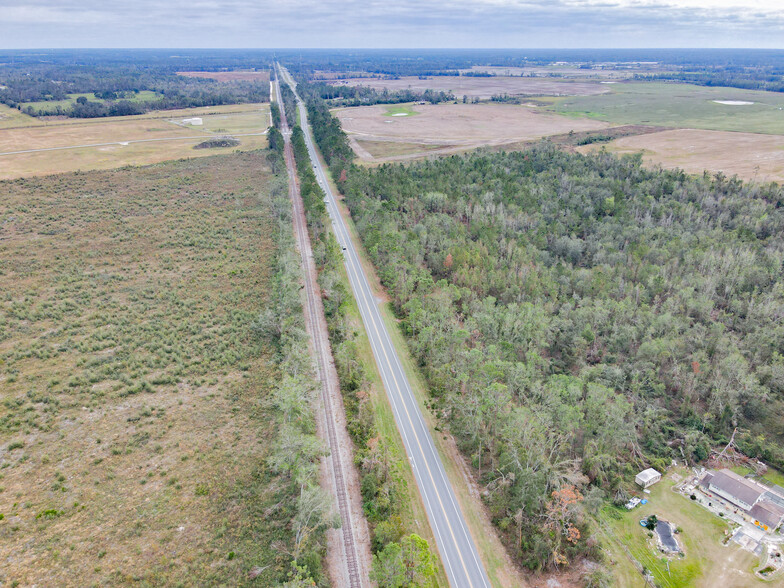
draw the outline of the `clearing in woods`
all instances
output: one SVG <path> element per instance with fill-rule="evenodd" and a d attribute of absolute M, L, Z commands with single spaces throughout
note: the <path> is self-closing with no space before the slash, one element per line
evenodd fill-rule
<path fill-rule="evenodd" d="M 759 559 L 735 544 L 723 545 L 728 524 L 682 495 L 672 491 L 673 481 L 669 475 L 650 488 L 649 502 L 630 511 L 608 505 L 601 514 L 597 526 L 597 534 L 609 555 L 609 565 L 619 585 L 634 588 L 644 588 L 646 584 L 629 559 L 625 549 L 641 564 L 653 573 L 657 585 L 666 588 L 709 588 L 720 586 L 739 588 L 761 586 L 765 583 L 753 576 L 752 569 Z M 664 558 L 656 548 L 646 529 L 638 523 L 652 514 L 683 529 L 676 536 L 685 553 L 685 557 Z"/>
<path fill-rule="evenodd" d="M 602 145 L 594 144 L 577 148 L 584 153 L 604 147 L 609 151 L 621 154 L 643 152 L 643 162 L 649 165 L 660 165 L 666 168 L 680 168 L 689 173 L 701 174 L 706 170 L 713 173 L 720 172 L 730 176 L 737 175 L 743 179 L 764 182 L 771 181 L 784 182 L 784 136 L 688 129 L 678 129 L 624 137 Z"/>
<path fill-rule="evenodd" d="M 202 585 L 274 585 L 290 561 L 273 546 L 288 544 L 294 504 L 290 486 L 264 466 L 274 431 L 270 409 L 260 401 L 278 379 L 269 343 L 251 334 L 252 326 L 267 302 L 275 259 L 270 175 L 264 153 L 243 153 L 162 164 L 143 168 L 51 176 L 0 183 L 0 273 L 4 289 L 0 309 L 0 384 L 5 402 L 0 406 L 0 515 L 0 582 L 4 585 L 187 585 L 197 578 Z M 254 581 L 247 574 L 260 570 Z"/>
<path fill-rule="evenodd" d="M 37 111 L 54 112 L 58 106 L 64 109 L 73 107 L 79 97 L 83 97 L 92 102 L 99 102 L 104 103 L 106 100 L 99 98 L 93 93 L 74 93 L 69 95 L 66 99 L 60 100 L 25 102 L 21 104 L 22 108 L 31 107 Z M 133 102 L 154 102 L 162 98 L 162 94 L 152 91 L 141 91 L 121 99 Z"/>
<path fill-rule="evenodd" d="M 216 107 L 154 112 L 156 116 L 147 115 L 93 119 L 71 119 L 35 124 L 36 119 L 15 117 L 19 123 L 31 122 L 32 126 L 0 128 L 0 179 L 7 179 L 68 171 L 116 168 L 125 165 L 141 165 L 179 158 L 200 157 L 237 150 L 261 149 L 267 145 L 267 138 L 261 134 L 269 127 L 269 104 L 251 104 L 232 107 Z M 212 135 L 257 133 L 257 135 L 238 137 L 241 146 L 207 150 L 193 150 L 195 144 Z M 2 155 L 7 152 L 100 144 L 104 145 Z M 203 119 L 201 126 L 183 125 L 181 120 L 195 116 Z M 163 141 L 148 141 L 151 139 L 168 139 Z"/>
<path fill-rule="evenodd" d="M 380 105 L 337 109 L 333 112 L 339 119 L 359 157 L 367 161 L 380 157 L 387 159 L 413 157 L 431 152 L 438 147 L 442 150 L 464 150 L 491 145 L 500 145 L 537 139 L 546 136 L 564 133 L 603 129 L 609 125 L 600 121 L 586 119 L 578 120 L 543 112 L 531 107 L 507 104 L 466 104 L 410 105 L 405 107 L 418 116 L 389 116 L 389 107 Z M 389 147 L 393 143 L 401 143 L 400 151 Z M 374 148 L 370 142 L 380 142 L 382 146 Z"/>

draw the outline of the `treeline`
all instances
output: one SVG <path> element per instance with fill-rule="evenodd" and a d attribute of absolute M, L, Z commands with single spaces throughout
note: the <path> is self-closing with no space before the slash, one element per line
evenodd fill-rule
<path fill-rule="evenodd" d="M 411 50 L 299 50 L 288 53 L 279 51 L 277 56 L 291 72 L 306 78 L 326 72 L 337 72 L 340 77 L 351 77 L 355 73 L 361 75 L 381 75 L 394 77 L 452 75 L 475 66 L 519 67 L 552 65 L 561 61 L 587 70 L 619 67 L 633 72 L 637 68 L 648 72 L 652 67 L 678 71 L 698 71 L 704 68 L 781 68 L 784 64 L 784 51 L 777 49 L 533 49 L 418 49 Z"/>
<path fill-rule="evenodd" d="M 100 52 L 89 62 L 63 58 L 43 61 L 30 58 L 7 61 L 0 66 L 0 102 L 34 116 L 55 115 L 83 118 L 137 114 L 154 110 L 208 106 L 269 101 L 269 84 L 265 81 L 242 81 L 218 82 L 213 80 L 177 75 L 177 71 L 186 64 L 177 61 L 154 59 L 145 60 L 143 51 L 139 55 L 129 54 L 126 60 L 118 58 L 101 58 Z M 70 105 L 55 104 L 69 99 L 69 95 L 94 93 L 95 99 Z M 139 99 L 139 92 L 155 92 L 156 98 Z M 204 65 L 190 64 L 196 69 L 206 69 Z M 35 105 L 26 104 L 32 102 L 53 104 Z M 263 68 L 267 63 L 255 63 Z"/>
<path fill-rule="evenodd" d="M 401 517 L 404 501 L 401 455 L 377 431 L 366 366 L 359 358 L 355 331 L 348 314 L 351 295 L 341 275 L 343 261 L 341 249 L 333 233 L 327 230 L 328 217 L 324 201 L 325 195 L 312 170 L 303 131 L 298 125 L 292 131 L 292 142 L 305 211 L 322 293 L 331 346 L 344 403 L 348 431 L 354 443 L 356 464 L 359 469 L 363 509 L 371 530 L 373 561 L 371 579 L 381 588 L 399 588 L 429 585 L 435 575 L 435 561 L 427 541 L 405 530 Z M 331 161 L 341 161 L 334 150 L 329 150 Z M 327 144 L 330 131 L 319 135 Z"/>
<path fill-rule="evenodd" d="M 425 101 L 434 104 L 455 100 L 455 96 L 450 92 L 427 90 L 423 92 L 418 92 L 410 90 L 399 90 L 391 91 L 387 89 L 377 90 L 367 86 L 337 86 L 319 82 L 309 82 L 305 94 L 309 96 L 317 96 L 322 99 L 330 100 L 331 106 L 358 106 L 380 104 L 390 104 Z"/>
<path fill-rule="evenodd" d="M 287 84 L 281 82 L 281 93 L 283 104 L 283 108 L 289 128 L 294 129 L 294 127 L 298 125 L 297 108 L 296 98 L 293 92 Z"/>
<path fill-rule="evenodd" d="M 745 89 L 778 92 L 784 92 L 784 67 L 763 67 L 759 68 L 749 68 L 715 69 L 711 68 L 697 72 L 676 72 L 659 74 L 652 76 L 634 76 L 647 80 L 659 80 L 674 81 L 704 86 L 732 87 Z"/>
<path fill-rule="evenodd" d="M 301 95 L 305 101 L 307 109 L 309 122 L 316 142 L 333 176 L 340 181 L 345 178 L 346 171 L 353 162 L 355 155 L 349 144 L 347 136 L 343 131 L 338 120 L 332 116 L 326 103 L 315 95 L 307 84 L 303 84 Z"/>
<path fill-rule="evenodd" d="M 316 435 L 315 409 L 318 393 L 299 294 L 302 277 L 301 259 L 295 247 L 292 225 L 292 210 L 283 181 L 272 206 L 278 223 L 275 237 L 277 268 L 272 283 L 270 305 L 259 317 L 253 331 L 260 340 L 272 343 L 276 352 L 275 361 L 281 379 L 265 400 L 276 416 L 276 429 L 266 462 L 270 472 L 278 476 L 288 498 L 276 507 L 287 513 L 291 521 L 287 541 L 276 548 L 291 564 L 287 573 L 279 581 L 292 586 L 329 586 L 328 577 L 322 565 L 326 550 L 325 529 L 340 527 L 340 516 L 333 507 L 333 500 L 319 485 L 318 466 L 327 449 Z"/>
<path fill-rule="evenodd" d="M 598 546 L 587 539 L 588 517 L 608 498 L 622 503 L 637 471 L 649 465 L 664 470 L 673 458 L 699 464 L 738 427 L 741 450 L 784 468 L 784 322 L 784 195 L 780 186 L 747 184 L 720 175 L 692 178 L 680 171 L 645 170 L 638 157 L 566 154 L 546 144 L 522 153 L 479 153 L 411 164 L 350 168 L 340 184 L 362 240 L 392 298 L 412 351 L 428 380 L 437 413 L 446 421 L 473 466 L 494 520 L 513 554 L 530 569 L 564 565 L 582 555 L 599 558 Z"/>

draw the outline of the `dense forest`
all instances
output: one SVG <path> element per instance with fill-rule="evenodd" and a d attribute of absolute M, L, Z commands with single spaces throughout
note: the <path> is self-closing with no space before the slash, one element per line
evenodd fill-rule
<path fill-rule="evenodd" d="M 410 90 L 403 90 L 391 91 L 387 89 L 378 90 L 365 86 L 337 86 L 319 82 L 311 82 L 309 86 L 312 92 L 316 94 L 321 98 L 329 101 L 331 106 L 358 106 L 380 104 L 392 104 L 424 101 L 433 104 L 455 100 L 455 96 L 450 92 L 427 90 L 423 92 L 418 92 Z"/>
<path fill-rule="evenodd" d="M 269 84 L 265 81 L 237 81 L 225 82 L 177 75 L 177 71 L 189 70 L 232 69 L 247 67 L 262 69 L 269 67 L 269 61 L 260 55 L 252 59 L 228 56 L 222 59 L 199 54 L 189 58 L 167 58 L 155 52 L 141 51 L 130 53 L 118 51 L 69 52 L 65 51 L 33 55 L 22 52 L 11 52 L 7 55 L 0 54 L 0 102 L 34 116 L 47 115 L 60 115 L 82 118 L 138 114 L 153 110 L 269 101 Z M 93 99 L 81 97 L 77 103 L 62 105 L 72 94 L 95 94 Z M 141 92 L 154 92 L 153 97 L 145 98 L 139 96 Z"/>
<path fill-rule="evenodd" d="M 692 178 L 679 171 L 645 170 L 637 157 L 570 155 L 546 145 L 522 153 L 485 153 L 372 169 L 352 166 L 339 183 L 364 243 L 392 298 L 413 352 L 427 377 L 437 412 L 449 426 L 474 467 L 494 519 L 521 561 L 531 569 L 562 564 L 596 547 L 586 540 L 585 514 L 606 498 L 622 501 L 637 469 L 651 465 L 662 469 L 674 458 L 700 463 L 738 427 L 740 449 L 778 467 L 784 466 L 784 324 L 784 194 L 779 186 L 746 184 L 720 175 Z"/>
<path fill-rule="evenodd" d="M 488 65 L 508 67 L 539 66 L 561 62 L 583 65 L 587 68 L 617 64 L 627 67 L 643 64 L 658 64 L 685 71 L 699 71 L 706 68 L 726 68 L 737 67 L 750 68 L 781 67 L 784 63 L 784 51 L 759 49 L 530 49 L 439 49 L 417 50 L 306 50 L 290 52 L 278 52 L 278 58 L 293 72 L 306 75 L 316 72 L 357 72 L 401 76 L 453 75 L 459 70 Z"/>

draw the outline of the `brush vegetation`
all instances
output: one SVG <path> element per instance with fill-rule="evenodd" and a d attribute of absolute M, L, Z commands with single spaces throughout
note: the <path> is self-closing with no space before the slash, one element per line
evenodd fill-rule
<path fill-rule="evenodd" d="M 272 177 L 262 152 L 202 158 L 141 168 L 61 175 L 0 183 L 0 279 L 3 283 L 0 317 L 0 531 L 1 583 L 11 585 L 190 585 L 195 577 L 204 585 L 272 585 L 299 577 L 326 583 L 321 567 L 324 528 L 338 523 L 316 480 L 317 461 L 324 451 L 314 433 L 312 401 L 314 385 L 298 294 L 301 269 L 292 241 L 290 207 L 283 178 Z"/>

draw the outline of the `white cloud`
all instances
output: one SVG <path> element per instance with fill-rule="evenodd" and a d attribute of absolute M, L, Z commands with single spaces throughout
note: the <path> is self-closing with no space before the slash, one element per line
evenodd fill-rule
<path fill-rule="evenodd" d="M 108 21 L 112 19 L 107 13 L 95 10 L 64 9 L 53 6 L 43 5 L 33 5 L 5 6 L 0 12 L 0 23 L 42 23 L 47 24 L 51 23 L 74 24 L 94 24 Z"/>
<path fill-rule="evenodd" d="M 9 47 L 83 47 L 87 46 L 144 47 L 424 47 L 598 47 L 727 46 L 784 47 L 784 2 L 778 0 L 524 0 L 264 0 L 45 0 L 0 0 L 19 3 L 0 10 L 0 44 Z"/>

